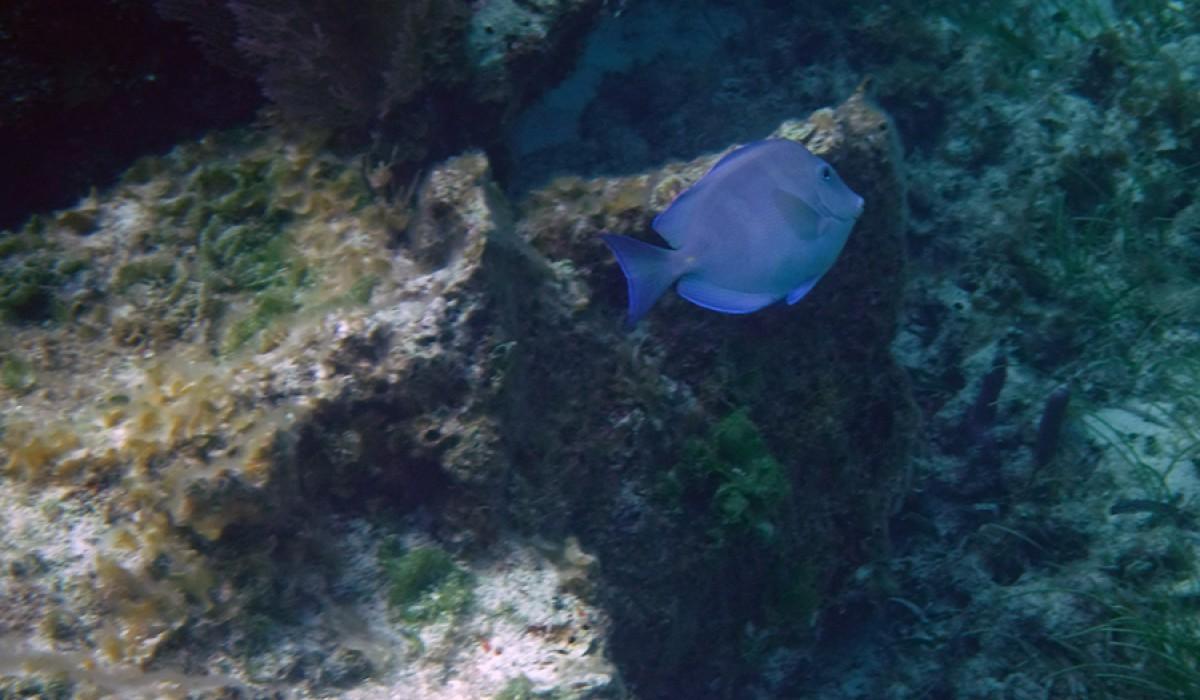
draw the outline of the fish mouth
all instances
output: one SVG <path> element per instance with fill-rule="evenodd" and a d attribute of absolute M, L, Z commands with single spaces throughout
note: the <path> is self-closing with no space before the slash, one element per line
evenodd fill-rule
<path fill-rule="evenodd" d="M 858 202 L 854 209 L 853 213 L 840 215 L 831 211 L 827 212 L 829 217 L 842 222 L 854 222 L 860 217 L 864 210 L 864 204 L 862 198 L 860 197 Z"/>
<path fill-rule="evenodd" d="M 865 201 L 861 196 L 855 195 L 855 200 L 853 210 L 850 214 L 843 211 L 835 211 L 834 207 L 820 199 L 820 209 L 822 209 L 822 214 L 836 220 L 843 222 L 852 222 L 857 220 L 861 215 L 865 208 Z M 842 207 L 837 208 L 842 210 Z"/>

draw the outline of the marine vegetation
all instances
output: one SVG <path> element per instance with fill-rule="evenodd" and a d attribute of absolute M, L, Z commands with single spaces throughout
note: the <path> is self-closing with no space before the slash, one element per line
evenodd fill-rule
<path fill-rule="evenodd" d="M 791 501 L 791 484 L 782 465 L 770 454 L 759 431 L 744 408 L 730 414 L 713 426 L 705 437 L 691 439 L 685 445 L 679 463 L 665 475 L 664 495 L 682 504 L 708 502 L 709 533 L 715 546 L 722 547 L 745 538 L 768 547 L 778 545 L 788 524 Z"/>
<path fill-rule="evenodd" d="M 365 134 L 414 113 L 411 106 L 464 79 L 460 73 L 469 8 L 463 0 L 421 0 L 414 2 L 365 2 L 352 5 L 326 0 L 298 3 L 275 0 L 228 0 L 201 3 L 193 0 L 157 0 L 162 15 L 189 23 L 212 61 L 256 78 L 264 94 L 293 121 Z"/>
<path fill-rule="evenodd" d="M 39 322 L 64 317 L 69 305 L 66 288 L 88 264 L 84 259 L 73 255 L 64 255 L 58 246 L 46 240 L 41 233 L 42 221 L 34 217 L 20 232 L 0 232 L 0 322 Z"/>
<path fill-rule="evenodd" d="M 806 553 L 798 540 L 791 481 L 783 465 L 769 451 L 761 433 L 744 407 L 730 414 L 712 426 L 706 435 L 686 441 L 679 462 L 664 475 L 660 495 L 674 504 L 681 516 L 706 528 L 709 544 L 704 557 L 709 567 L 730 577 L 739 591 L 730 604 L 747 605 L 746 613 L 764 627 L 742 640 L 743 654 L 764 655 L 784 639 L 806 633 L 822 598 L 816 559 Z"/>
<path fill-rule="evenodd" d="M 1091 628 L 1061 635 L 1056 640 L 1064 657 L 1064 668 L 1057 675 L 1065 680 L 1069 678 L 1101 697 L 1164 700 L 1200 697 L 1200 624 L 1191 605 L 1171 596 L 1144 591 L 1127 591 L 1104 597 L 1089 596 L 1086 601 L 1100 608 L 1101 623 Z"/>
<path fill-rule="evenodd" d="M 393 540 L 380 547 L 379 562 L 388 581 L 388 601 L 404 620 L 411 622 L 428 622 L 460 613 L 471 603 L 473 583 L 469 574 L 457 565 L 445 551 L 437 547 L 423 546 L 406 550 Z"/>

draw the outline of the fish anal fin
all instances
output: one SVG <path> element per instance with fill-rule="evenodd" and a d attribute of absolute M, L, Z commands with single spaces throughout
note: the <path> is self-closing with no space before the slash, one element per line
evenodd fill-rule
<path fill-rule="evenodd" d="M 729 314 L 744 314 L 756 311 L 777 301 L 780 297 L 767 293 L 753 293 L 730 290 L 713 285 L 695 277 L 685 275 L 680 280 L 677 286 L 678 293 L 692 303 L 711 310 Z"/>
<path fill-rule="evenodd" d="M 814 287 L 820 279 L 819 275 L 803 283 L 791 291 L 787 296 L 787 304 L 792 305 L 808 294 Z"/>

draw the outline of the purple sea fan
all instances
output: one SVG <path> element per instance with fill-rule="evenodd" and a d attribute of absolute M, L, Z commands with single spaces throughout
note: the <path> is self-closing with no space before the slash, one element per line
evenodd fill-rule
<path fill-rule="evenodd" d="M 291 121 L 364 135 L 381 127 L 380 119 L 405 115 L 404 105 L 419 101 L 420 93 L 435 79 L 444 77 L 437 68 L 456 61 L 468 15 L 463 0 L 362 0 L 350 3 L 333 0 L 157 0 L 163 16 L 188 22 L 211 58 L 222 65 L 255 76 L 263 92 Z"/>
<path fill-rule="evenodd" d="M 282 109 L 290 119 L 337 129 L 360 126 L 371 117 L 380 80 L 378 66 L 387 59 L 377 55 L 377 37 L 372 37 L 369 4 L 312 2 L 298 3 L 285 0 L 242 0 L 228 3 L 238 30 L 234 47 L 250 64 L 258 67 L 258 79 L 265 95 Z"/>

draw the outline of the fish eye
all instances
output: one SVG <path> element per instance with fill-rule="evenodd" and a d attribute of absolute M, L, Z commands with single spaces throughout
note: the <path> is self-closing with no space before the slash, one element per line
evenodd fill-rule
<path fill-rule="evenodd" d="M 832 176 L 832 169 L 827 165 L 822 165 L 819 171 L 820 175 L 823 180 L 827 181 L 831 180 Z"/>

